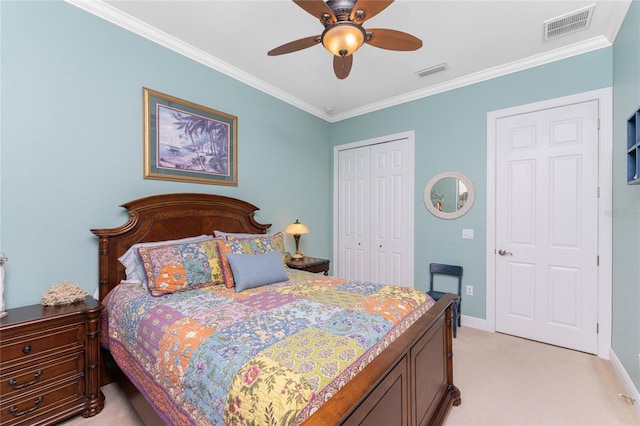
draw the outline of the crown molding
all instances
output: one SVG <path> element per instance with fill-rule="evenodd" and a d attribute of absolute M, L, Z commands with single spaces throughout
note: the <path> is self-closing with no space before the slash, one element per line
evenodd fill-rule
<path fill-rule="evenodd" d="M 471 74 L 440 84 L 394 97 L 336 114 L 331 114 L 304 101 L 237 68 L 151 26 L 99 0 L 65 0 L 66 2 L 158 44 L 237 80 L 306 112 L 332 123 L 448 91 L 552 62 L 611 46 L 631 3 L 620 1 L 620 7 L 615 8 L 615 12 L 612 16 L 609 28 L 615 28 L 608 36 L 600 36 L 578 43 Z"/>
<path fill-rule="evenodd" d="M 532 68 L 563 59 L 611 46 L 611 42 L 602 35 L 594 38 L 562 48 L 540 54 L 464 76 L 447 82 L 422 89 L 350 110 L 332 117 L 333 121 L 339 121 L 419 99 L 488 80 Z"/>
<path fill-rule="evenodd" d="M 99 0 L 64 0 L 68 3 L 138 35 L 228 76 L 311 114 L 326 120 L 327 116 L 324 111 L 261 80 L 242 70 L 204 52 L 170 35 Z"/>

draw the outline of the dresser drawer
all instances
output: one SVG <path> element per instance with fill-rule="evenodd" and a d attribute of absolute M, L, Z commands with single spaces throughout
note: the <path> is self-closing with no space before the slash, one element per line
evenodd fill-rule
<path fill-rule="evenodd" d="M 0 426 L 47 426 L 54 425 L 74 415 L 81 414 L 86 418 L 100 413 L 104 406 L 104 395 L 100 389 L 100 315 L 102 304 L 88 295 L 85 300 L 65 305 L 52 306 L 32 305 L 9 309 L 0 320 Z"/>
<path fill-rule="evenodd" d="M 25 425 L 37 424 L 39 420 L 50 417 L 53 411 L 63 411 L 77 405 L 83 404 L 85 399 L 84 392 L 84 378 L 81 376 L 59 383 L 54 383 L 41 389 L 26 393 L 20 397 L 8 399 L 3 398 L 0 404 L 0 423 L 4 426 Z"/>
<path fill-rule="evenodd" d="M 80 323 L 66 324 L 52 327 L 37 329 L 30 332 L 17 334 L 16 336 L 3 336 L 0 351 L 2 354 L 1 363 L 2 369 L 14 361 L 20 361 L 40 356 L 50 351 L 58 351 L 67 349 L 71 347 L 83 348 L 83 336 L 85 335 L 84 324 Z"/>
<path fill-rule="evenodd" d="M 19 394 L 29 392 L 40 387 L 46 386 L 54 381 L 66 378 L 84 374 L 84 353 L 81 351 L 69 352 L 48 358 L 44 358 L 28 364 L 16 364 L 12 367 L 2 369 L 0 376 L 0 394 L 3 400 L 12 398 Z"/>

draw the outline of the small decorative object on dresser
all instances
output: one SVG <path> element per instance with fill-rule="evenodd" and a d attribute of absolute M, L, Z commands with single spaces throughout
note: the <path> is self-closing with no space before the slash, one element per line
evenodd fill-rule
<path fill-rule="evenodd" d="M 103 306 L 89 295 L 83 301 L 64 305 L 52 306 L 33 305 L 7 310 L 7 315 L 0 320 L 0 351 L 2 355 L 0 362 L 0 425 L 20 425 L 27 424 L 50 425 L 80 413 L 87 418 L 100 412 L 104 406 L 104 396 L 100 389 L 100 313 Z"/>
<path fill-rule="evenodd" d="M 78 284 L 71 284 L 66 281 L 60 284 L 52 284 L 50 290 L 42 294 L 42 300 L 41 304 L 44 306 L 51 306 L 68 304 L 84 300 L 88 296 L 88 292 L 79 287 Z"/>
<path fill-rule="evenodd" d="M 328 274 L 330 261 L 326 259 L 315 258 L 311 257 L 305 257 L 301 258 L 292 258 L 287 261 L 287 266 L 290 268 L 301 270 L 314 273 L 323 272 L 326 277 Z"/>
<path fill-rule="evenodd" d="M 5 304 L 4 303 L 4 264 L 9 260 L 4 253 L 0 252 L 0 318 L 5 317 L 6 313 L 4 309 Z"/>

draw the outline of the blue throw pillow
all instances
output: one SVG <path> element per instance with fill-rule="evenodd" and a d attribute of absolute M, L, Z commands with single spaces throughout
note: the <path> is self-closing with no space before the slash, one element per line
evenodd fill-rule
<path fill-rule="evenodd" d="M 289 279 L 283 264 L 280 251 L 273 251 L 265 254 L 257 254 L 253 255 L 245 254 L 227 254 L 227 258 L 232 271 L 235 284 L 235 291 L 240 292 L 247 289 L 254 288 L 269 284 L 286 281 Z"/>

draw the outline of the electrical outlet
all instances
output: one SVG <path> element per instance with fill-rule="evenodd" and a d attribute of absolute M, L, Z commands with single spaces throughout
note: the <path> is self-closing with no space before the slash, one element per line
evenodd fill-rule
<path fill-rule="evenodd" d="M 466 295 L 471 296 L 473 296 L 473 286 L 469 285 L 467 285 L 466 288 Z"/>

